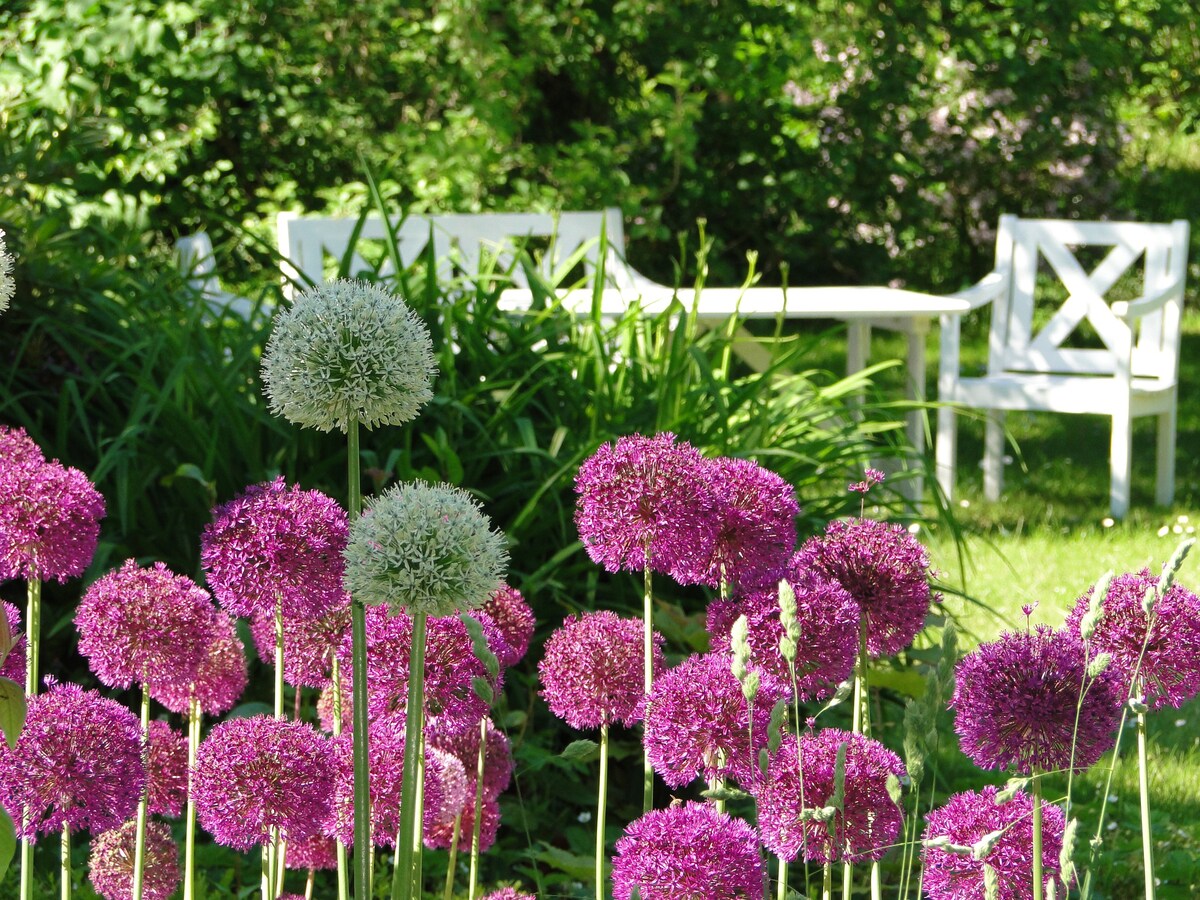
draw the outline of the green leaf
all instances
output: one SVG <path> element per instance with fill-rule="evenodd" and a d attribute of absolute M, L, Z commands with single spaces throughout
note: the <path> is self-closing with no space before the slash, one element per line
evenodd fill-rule
<path fill-rule="evenodd" d="M 3 733 L 10 748 L 15 747 L 18 736 L 24 724 L 26 715 L 26 704 L 23 688 L 11 679 L 0 677 L 0 729 Z"/>
<path fill-rule="evenodd" d="M 12 820 L 2 808 L 0 808 L 0 882 L 1 884 L 14 855 L 17 842 L 15 830 Z"/>
<path fill-rule="evenodd" d="M 543 849 L 535 855 L 535 859 L 554 869 L 561 871 L 580 881 L 591 881 L 595 876 L 595 861 L 593 857 L 577 854 L 555 847 L 543 845 Z"/>
<path fill-rule="evenodd" d="M 570 762 L 586 762 L 599 757 L 599 743 L 586 739 L 581 739 L 572 742 L 561 752 L 560 757 Z"/>

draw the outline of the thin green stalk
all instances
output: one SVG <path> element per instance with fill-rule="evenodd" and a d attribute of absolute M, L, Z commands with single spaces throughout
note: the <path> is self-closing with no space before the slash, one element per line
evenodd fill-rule
<path fill-rule="evenodd" d="M 189 700 L 188 723 L 188 791 L 186 807 L 185 832 L 185 860 L 183 894 L 184 900 L 194 900 L 195 862 L 196 808 L 191 777 L 196 765 L 200 735 L 201 713 L 199 702 L 195 696 L 193 683 L 191 696 Z"/>
<path fill-rule="evenodd" d="M 284 721 L 284 663 L 282 593 L 277 591 L 273 620 L 275 644 L 274 661 L 274 717 L 276 721 Z M 275 895 L 275 887 L 282 884 L 283 866 L 281 848 L 281 831 L 277 828 L 271 828 L 268 858 L 271 874 L 272 899 Z"/>
<path fill-rule="evenodd" d="M 1033 828 L 1033 859 L 1032 884 L 1034 900 L 1043 900 L 1044 890 L 1043 855 L 1043 823 L 1042 794 L 1040 774 L 1036 769 L 1032 772 L 1031 785 L 1031 790 L 1033 802 L 1032 824 Z"/>
<path fill-rule="evenodd" d="M 443 894 L 443 900 L 452 900 L 453 896 L 458 847 L 461 831 L 462 816 L 460 812 L 454 819 L 451 843 L 450 842 L 446 879 Z"/>
<path fill-rule="evenodd" d="M 412 882 L 414 886 L 414 895 L 419 898 L 422 894 L 423 876 L 423 824 L 425 773 L 426 763 L 425 754 L 424 727 L 422 718 L 422 731 L 418 745 L 417 776 L 415 782 L 415 799 L 414 807 L 417 812 L 417 823 L 412 837 L 413 859 Z"/>
<path fill-rule="evenodd" d="M 1142 839 L 1143 853 L 1145 900 L 1154 900 L 1156 894 L 1152 845 L 1152 836 L 1150 814 L 1150 803 L 1148 781 L 1148 767 L 1146 717 L 1144 711 L 1138 711 L 1137 716 L 1137 736 Z"/>
<path fill-rule="evenodd" d="M 340 664 L 338 657 L 334 653 L 331 663 L 331 679 L 333 698 L 333 713 L 332 732 L 335 737 L 339 736 L 342 732 L 343 703 Z M 347 856 L 347 849 L 345 843 L 339 838 L 336 842 L 337 880 L 337 894 L 338 900 L 348 900 L 349 894 Z"/>
<path fill-rule="evenodd" d="M 41 579 L 32 578 L 27 581 L 26 636 L 26 665 L 25 690 L 26 698 L 32 698 L 37 692 L 39 656 L 40 630 Z M 33 900 L 33 845 L 29 838 L 21 837 L 21 863 L 20 894 L 21 900 Z M 23 809 L 21 813 L 23 835 L 29 818 L 29 810 Z"/>
<path fill-rule="evenodd" d="M 652 575 L 650 565 L 650 549 L 648 543 L 645 552 L 643 620 L 644 654 L 644 688 L 647 699 L 652 688 L 653 674 L 653 619 L 652 596 Z M 649 756 L 648 750 L 644 746 L 643 761 L 643 813 L 648 812 L 653 808 L 654 772 Z M 647 709 L 643 722 L 648 715 Z"/>
<path fill-rule="evenodd" d="M 414 836 L 420 828 L 421 818 L 417 800 L 418 793 L 417 782 L 419 755 L 423 732 L 424 663 L 428 615 L 417 611 L 414 615 L 409 664 L 409 679 L 406 712 L 406 732 L 402 780 L 397 862 L 393 877 L 392 900 L 411 900 L 419 895 L 413 882 L 414 864 Z M 356 697 L 355 719 L 357 728 L 358 702 Z M 362 705 L 365 714 L 365 699 Z M 356 856 L 358 848 L 356 837 Z"/>
<path fill-rule="evenodd" d="M 21 863 L 20 888 L 20 900 L 32 900 L 33 850 L 33 845 L 28 839 L 23 837 L 21 841 L 20 853 Z M 29 820 L 28 808 L 24 808 L 21 815 L 22 821 L 22 834 L 24 834 Z"/>
<path fill-rule="evenodd" d="M 608 723 L 601 724 L 599 758 L 599 779 L 595 845 L 595 900 L 605 900 L 604 862 L 606 858 L 605 845 L 606 800 L 608 773 Z"/>
<path fill-rule="evenodd" d="M 788 885 L 788 875 L 789 869 L 787 860 L 779 856 L 778 863 L 777 900 L 786 900 Z"/>
<path fill-rule="evenodd" d="M 832 888 L 832 862 L 826 862 L 823 866 L 823 875 L 822 900 L 832 900 L 833 895 Z M 849 900 L 848 894 L 844 900 Z"/>
<path fill-rule="evenodd" d="M 488 719 L 485 717 L 480 720 L 479 746 L 477 757 L 476 785 L 470 857 L 468 900 L 473 900 L 477 890 L 478 881 L 483 801 L 483 790 L 486 767 L 486 744 Z"/>
<path fill-rule="evenodd" d="M 852 732 L 865 735 L 870 735 L 869 710 L 869 695 L 867 683 L 868 654 L 867 647 L 867 625 L 864 617 L 860 625 L 859 648 L 855 666 L 853 706 L 852 713 Z M 848 861 L 848 853 L 843 865 L 843 895 L 847 898 L 851 897 L 853 877 L 853 864 Z M 872 863 L 872 883 L 878 878 L 877 863 Z"/>
<path fill-rule="evenodd" d="M 133 900 L 142 900 L 144 883 L 146 828 L 147 823 L 149 786 L 148 780 L 142 791 L 137 810 L 135 849 L 132 894 Z M 143 761 L 148 760 L 149 750 L 149 719 L 150 699 L 147 682 L 143 678 L 143 685 L 141 709 L 141 750 Z"/>
<path fill-rule="evenodd" d="M 274 900 L 271 890 L 271 878 L 270 843 L 268 839 L 261 847 L 261 891 L 263 900 Z"/>
<path fill-rule="evenodd" d="M 372 850 L 370 830 L 369 758 L 368 753 L 368 711 L 366 653 L 366 625 L 365 608 L 361 602 L 352 597 L 351 608 L 352 655 L 354 807 L 354 890 L 356 900 L 369 900 L 371 889 L 371 874 Z M 362 507 L 359 435 L 359 423 L 352 417 L 347 426 L 348 460 L 348 518 L 352 525 L 360 517 Z"/>
<path fill-rule="evenodd" d="M 69 827 L 65 822 L 61 832 L 61 846 L 60 850 L 61 862 L 61 900 L 71 900 L 72 893 L 71 852 L 71 840 Z"/>

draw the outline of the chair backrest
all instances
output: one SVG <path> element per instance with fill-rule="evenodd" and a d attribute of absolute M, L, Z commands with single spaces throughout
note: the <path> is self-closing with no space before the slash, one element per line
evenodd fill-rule
<path fill-rule="evenodd" d="M 177 239 L 174 245 L 178 268 L 190 286 L 207 299 L 221 296 L 222 291 L 217 273 L 213 245 L 210 237 L 204 230 Z"/>
<path fill-rule="evenodd" d="M 485 253 L 495 256 L 502 270 L 512 267 L 512 285 L 528 287 L 523 269 L 511 266 L 516 252 L 530 240 L 539 243 L 538 265 L 544 276 L 555 278 L 563 264 L 583 246 L 584 284 L 590 284 L 599 266 L 598 250 L 602 231 L 609 251 L 605 263 L 605 279 L 609 287 L 627 288 L 633 278 L 622 262 L 624 239 L 620 210 L 612 208 L 601 211 L 572 211 L 557 213 L 491 213 L 424 216 L 414 215 L 394 223 L 402 262 L 408 263 L 423 253 L 431 240 L 441 276 L 450 276 L 456 269 L 470 276 L 478 272 Z M 303 217 L 285 213 L 277 218 L 278 247 L 282 260 L 287 293 L 296 285 L 324 282 L 327 258 L 339 262 L 345 257 L 359 222 L 357 218 Z M 382 240 L 387 233 L 381 216 L 368 216 L 362 223 L 359 240 Z M 353 252 L 349 272 L 351 277 L 374 269 L 360 254 Z M 392 274 L 390 261 L 380 266 L 379 275 Z"/>
<path fill-rule="evenodd" d="M 1000 218 L 995 268 L 1007 281 L 1006 289 L 993 305 L 989 343 L 989 375 L 1007 372 L 1097 375 L 1113 375 L 1128 365 L 1133 376 L 1174 381 L 1178 368 L 1182 308 L 1189 228 L 1186 222 L 1154 223 L 1023 219 L 1008 214 Z M 1164 305 L 1130 323 L 1118 316 L 1111 304 L 1155 295 L 1166 291 L 1171 295 Z"/>

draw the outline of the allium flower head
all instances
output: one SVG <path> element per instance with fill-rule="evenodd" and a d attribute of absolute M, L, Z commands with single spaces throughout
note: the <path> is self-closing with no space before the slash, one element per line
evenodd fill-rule
<path fill-rule="evenodd" d="M 580 537 L 591 559 L 610 572 L 643 570 L 647 564 L 657 572 L 690 571 L 705 567 L 717 534 L 717 520 L 714 514 L 715 499 L 703 475 L 705 460 L 694 447 L 666 432 L 650 437 L 631 435 L 619 438 L 614 444 L 604 444 L 580 466 L 574 485 L 577 495 L 576 522 Z"/>
<path fill-rule="evenodd" d="M 767 774 L 754 789 L 764 845 L 774 853 L 792 861 L 800 854 L 809 862 L 865 861 L 882 859 L 903 827 L 903 811 L 891 798 L 888 787 L 889 776 L 899 780 L 907 774 L 900 759 L 878 741 L 860 734 L 832 728 L 800 736 L 799 740 L 788 734 L 770 761 Z M 846 744 L 843 811 L 836 811 L 830 821 L 802 820 L 801 809 L 826 807 L 835 793 L 837 756 L 841 745 Z"/>
<path fill-rule="evenodd" d="M 248 669 L 244 648 L 237 635 L 235 619 L 219 609 L 216 614 L 205 654 L 198 667 L 191 685 L 181 686 L 151 682 L 150 696 L 172 712 L 184 715 L 188 714 L 191 697 L 195 697 L 202 712 L 207 715 L 219 715 L 233 708 L 246 688 L 248 681 Z"/>
<path fill-rule="evenodd" d="M 522 659 L 528 650 L 536 623 L 532 610 L 520 592 L 503 582 L 489 597 L 481 608 L 494 622 L 504 640 L 492 648 L 502 666 L 513 666 Z"/>
<path fill-rule="evenodd" d="M 612 870 L 614 900 L 629 900 L 635 890 L 643 900 L 760 900 L 765 894 L 766 874 L 755 832 L 746 822 L 718 811 L 711 804 L 688 802 L 681 805 L 651 811 L 630 824 L 616 844 Z"/>
<path fill-rule="evenodd" d="M 46 461 L 37 447 L 21 429 L 12 430 L 0 425 L 0 581 L 19 578 L 63 581 L 82 574 L 94 556 L 99 534 L 99 521 L 105 514 L 104 500 L 86 476 L 77 469 L 65 467 L 56 460 Z"/>
<path fill-rule="evenodd" d="M 1018 774 L 1065 769 L 1074 764 L 1075 771 L 1087 770 L 1112 745 L 1124 698 L 1120 691 L 1118 674 L 1111 667 L 1092 681 L 1080 701 L 1089 660 L 1078 636 L 1039 625 L 1034 632 L 1004 633 L 997 641 L 982 644 L 960 660 L 956 670 L 956 683 L 950 706 L 956 713 L 956 728 L 963 752 L 984 770 L 1015 768 Z M 1075 747 L 1072 761 L 1072 735 Z"/>
<path fill-rule="evenodd" d="M 462 727 L 456 727 L 454 723 L 443 719 L 428 726 L 426 732 L 427 740 L 431 747 L 451 754 L 461 762 L 468 777 L 468 798 L 475 795 L 480 737 L 478 722 Z M 511 782 L 514 765 L 511 744 L 507 736 L 497 728 L 489 717 L 486 722 L 486 734 L 484 752 L 485 762 L 483 792 L 485 797 L 495 799 L 506 790 Z"/>
<path fill-rule="evenodd" d="M 839 582 L 859 605 L 866 620 L 868 652 L 874 657 L 893 655 L 907 647 L 923 626 L 932 598 L 928 582 L 930 562 L 927 553 L 918 541 L 901 526 L 867 519 L 829 522 L 824 535 L 812 538 L 804 544 L 792 562 L 792 569 L 811 567 Z"/>
<path fill-rule="evenodd" d="M 923 846 L 924 888 L 930 900 L 974 900 L 985 897 L 984 866 L 990 866 L 997 875 L 997 900 L 1030 900 L 1033 895 L 1032 884 L 1033 856 L 1032 799 L 1020 790 L 1007 802 L 996 804 L 996 787 L 989 786 L 978 792 L 966 792 L 952 795 L 944 805 L 928 814 L 923 842 L 945 837 L 953 844 L 970 847 L 995 832 L 1001 832 L 991 849 L 978 859 L 972 854 L 954 853 L 939 847 Z M 1064 812 L 1054 804 L 1043 804 L 1043 871 L 1047 885 L 1058 877 L 1060 852 L 1065 824 Z"/>
<path fill-rule="evenodd" d="M 817 571 L 791 565 L 786 575 L 796 601 L 796 621 L 800 633 L 795 656 L 796 689 L 803 700 L 820 699 L 831 695 L 838 685 L 851 675 L 858 652 L 860 617 L 859 606 L 838 582 Z M 793 688 L 788 664 L 780 649 L 784 631 L 780 615 L 779 590 L 775 588 L 751 592 L 740 601 L 715 601 L 710 605 L 708 623 L 712 648 L 723 652 L 730 649 L 731 626 L 739 615 L 747 615 L 750 668 L 760 674 L 764 687 L 772 687 L 790 693 Z"/>
<path fill-rule="evenodd" d="M 79 632 L 79 650 L 98 679 L 109 687 L 125 688 L 133 684 L 164 684 L 179 689 L 192 683 L 210 643 L 217 610 L 208 593 L 186 577 L 174 574 L 162 562 L 145 569 L 128 559 L 122 567 L 99 578 L 84 593 L 74 618 Z"/>
<path fill-rule="evenodd" d="M 353 419 L 371 428 L 381 424 L 402 424 L 413 419 L 432 397 L 431 384 L 437 368 L 427 327 L 400 297 L 380 285 L 361 281 L 339 280 L 310 288 L 299 295 L 290 308 L 279 311 L 262 357 L 262 378 L 272 411 L 299 425 L 327 432 L 335 428 L 345 432 Z"/>
<path fill-rule="evenodd" d="M 302 840 L 317 832 L 329 816 L 334 774 L 331 743 L 304 722 L 280 721 L 263 715 L 228 720 L 215 726 L 198 749 L 193 788 L 199 822 L 220 844 L 245 851 L 268 841 L 271 827 L 278 827 L 288 842 Z"/>
<path fill-rule="evenodd" d="M 1120 575 L 1112 580 L 1090 645 L 1094 651 L 1111 653 L 1114 666 L 1122 672 L 1127 685 L 1138 662 L 1138 691 L 1152 709 L 1169 705 L 1177 708 L 1200 692 L 1200 598 L 1176 582 L 1156 603 L 1148 636 L 1148 618 L 1142 607 L 1142 600 L 1147 590 L 1156 588 L 1158 578 L 1145 569 L 1140 572 Z M 1092 591 L 1078 599 L 1067 620 L 1067 630 L 1079 635 L 1081 621 L 1093 600 Z"/>
<path fill-rule="evenodd" d="M 699 777 L 708 780 L 731 777 L 745 784 L 755 772 L 758 749 L 766 745 L 771 710 L 777 695 L 761 689 L 753 702 L 753 726 L 741 685 L 731 668 L 731 658 L 721 652 L 690 656 L 656 678 L 650 692 L 644 726 L 644 742 L 651 765 L 669 787 L 680 788 Z"/>
<path fill-rule="evenodd" d="M 10 637 L 16 638 L 6 656 L 0 664 L 0 677 L 6 677 L 20 684 L 24 683 L 26 671 L 26 639 L 24 635 L 17 636 L 21 628 L 21 614 L 16 606 L 5 601 L 0 604 L 0 615 L 6 616 Z"/>
<path fill-rule="evenodd" d="M 294 686 L 320 688 L 328 683 L 333 659 L 349 632 L 350 622 L 350 607 L 348 602 L 316 618 L 289 617 L 283 620 L 284 681 Z M 251 620 L 250 630 L 260 660 L 270 665 L 275 663 L 276 624 L 273 616 L 256 616 Z"/>
<path fill-rule="evenodd" d="M 777 582 L 795 549 L 796 537 L 795 519 L 800 510 L 793 488 L 780 476 L 750 460 L 722 457 L 703 460 L 702 475 L 714 500 L 713 516 L 718 528 L 709 554 L 703 559 L 684 558 L 670 573 L 681 584 L 701 584 L 716 587 L 723 581 L 743 590 L 761 588 Z"/>
<path fill-rule="evenodd" d="M 134 895 L 134 864 L 138 822 L 134 819 L 101 834 L 91 842 L 89 861 L 89 877 L 94 890 L 105 900 L 130 900 Z M 144 851 L 145 855 L 142 889 L 143 900 L 169 900 L 180 881 L 178 850 L 168 825 L 157 821 L 148 821 L 146 825 Z"/>
<path fill-rule="evenodd" d="M 85 829 L 98 833 L 116 827 L 134 814 L 147 778 L 142 759 L 140 723 L 134 714 L 113 700 L 71 684 L 59 684 L 29 700 L 27 719 L 14 748 L 0 740 L 0 806 L 17 812 L 26 807 L 31 812 L 23 835 L 34 841 L 38 834 L 58 833 L 65 824 L 72 832 Z M 20 832 L 20 815 L 13 818 Z"/>
<path fill-rule="evenodd" d="M 368 747 L 370 771 L 371 823 L 372 839 L 376 846 L 394 846 L 398 828 L 405 738 L 405 721 L 403 716 L 392 715 L 371 721 L 368 733 Z M 329 822 L 324 828 L 325 833 L 350 846 L 354 844 L 354 770 L 352 734 L 344 732 L 332 740 L 334 776 Z"/>
<path fill-rule="evenodd" d="M 4 312 L 8 307 L 15 293 L 15 284 L 12 274 L 14 259 L 7 251 L 4 231 L 0 228 L 0 313 Z"/>
<path fill-rule="evenodd" d="M 348 603 L 342 585 L 344 567 L 342 555 L 347 543 L 347 514 L 333 499 L 318 491 L 287 487 L 281 477 L 273 481 L 251 486 L 240 496 L 214 510 L 214 518 L 201 535 L 201 561 L 214 594 L 223 607 L 236 616 L 274 618 L 279 604 L 284 618 L 318 618 Z"/>
<path fill-rule="evenodd" d="M 315 834 L 302 840 L 290 842 L 287 846 L 285 861 L 286 868 L 294 870 L 321 869 L 334 869 L 337 865 L 336 843 L 334 839 L 323 834 Z"/>
<path fill-rule="evenodd" d="M 610 611 L 596 611 L 568 617 L 546 642 L 544 656 L 538 667 L 542 686 L 541 695 L 553 713 L 574 728 L 583 730 L 617 723 L 632 725 L 642 717 L 644 709 L 644 637 L 642 620 L 635 618 L 623 618 Z M 655 632 L 653 640 L 653 666 L 656 671 L 662 667 L 662 637 Z"/>
<path fill-rule="evenodd" d="M 356 601 L 371 605 L 387 605 L 394 611 L 401 607 L 433 616 L 448 616 L 480 607 L 499 586 L 508 561 L 503 536 L 496 532 L 468 492 L 451 486 L 417 482 L 398 484 L 377 497 L 360 519 L 353 524 L 346 553 L 345 585 Z"/>
<path fill-rule="evenodd" d="M 501 812 L 499 804 L 496 800 L 485 797 L 480 808 L 480 851 L 485 852 L 495 843 L 501 819 Z M 425 846 L 431 849 L 449 849 L 453 839 L 453 822 L 434 824 L 425 822 L 423 833 L 423 841 Z M 473 797 L 462 809 L 460 823 L 458 848 L 459 852 L 470 852 L 476 812 Z"/>
<path fill-rule="evenodd" d="M 179 816 L 186 802 L 188 776 L 187 772 L 188 750 L 186 737 L 163 720 L 154 720 L 149 723 L 147 763 L 148 791 L 148 812 L 153 815 Z"/>
<path fill-rule="evenodd" d="M 511 887 L 505 887 L 483 896 L 480 900 L 538 900 L 534 895 L 522 892 L 515 888 Z"/>
<path fill-rule="evenodd" d="M 424 752 L 425 779 L 423 789 L 424 829 L 451 824 L 468 803 L 473 803 L 475 792 L 473 788 L 475 777 L 469 778 L 462 762 L 451 753 L 426 745 Z"/>

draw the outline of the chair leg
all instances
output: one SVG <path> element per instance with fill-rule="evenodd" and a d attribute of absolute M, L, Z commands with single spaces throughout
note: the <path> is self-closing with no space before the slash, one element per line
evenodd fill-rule
<path fill-rule="evenodd" d="M 1112 426 L 1110 461 L 1111 474 L 1110 495 L 1110 513 L 1113 518 L 1120 519 L 1127 515 L 1130 507 L 1131 485 L 1132 424 L 1128 409 L 1113 415 Z"/>
<path fill-rule="evenodd" d="M 985 431 L 983 469 L 985 498 L 990 501 L 998 501 L 1003 487 L 1004 425 L 1006 413 L 1002 410 L 988 410 Z"/>
<path fill-rule="evenodd" d="M 953 499 L 957 459 L 956 413 L 952 407 L 944 405 L 937 409 L 937 430 L 935 442 L 935 463 L 936 479 L 947 502 Z"/>
<path fill-rule="evenodd" d="M 1174 501 L 1176 441 L 1176 407 L 1173 402 L 1170 409 L 1158 415 L 1157 434 L 1156 477 L 1156 503 L 1163 506 L 1169 505 Z"/>

